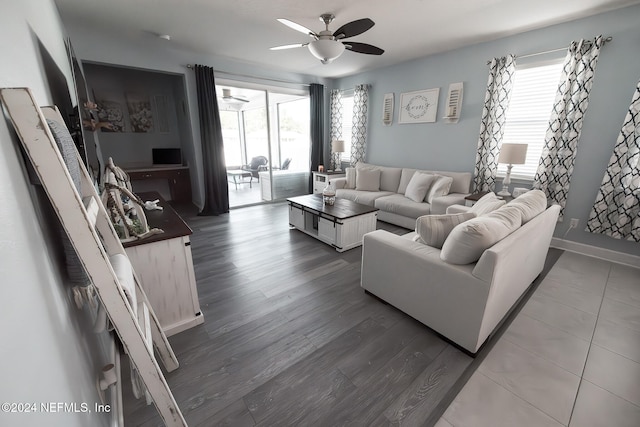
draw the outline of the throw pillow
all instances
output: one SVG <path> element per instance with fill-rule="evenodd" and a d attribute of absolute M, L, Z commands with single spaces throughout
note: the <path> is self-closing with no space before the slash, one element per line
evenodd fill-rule
<path fill-rule="evenodd" d="M 503 206 L 506 202 L 502 199 L 498 199 L 496 195 L 492 192 L 489 192 L 478 200 L 468 211 L 473 212 L 478 216 L 480 216 L 491 212 Z"/>
<path fill-rule="evenodd" d="M 345 173 L 346 183 L 345 188 L 350 189 L 355 189 L 356 187 L 356 169 L 352 167 L 349 167 L 345 169 Z"/>
<path fill-rule="evenodd" d="M 508 206 L 512 206 L 520 210 L 522 214 L 522 222 L 523 224 L 529 221 L 542 212 L 547 208 L 547 199 L 545 193 L 540 190 L 531 190 L 513 200 L 506 205 Z"/>
<path fill-rule="evenodd" d="M 436 215 L 425 215 L 417 218 L 415 231 L 422 241 L 424 243 L 429 246 L 441 249 L 444 243 L 451 232 L 456 226 L 466 221 L 476 217 L 475 213 L 466 212 L 468 213 Z"/>
<path fill-rule="evenodd" d="M 427 174 L 416 172 L 411 179 L 406 189 L 405 194 L 406 197 L 418 203 L 422 202 L 425 198 L 429 189 L 436 177 L 431 174 Z"/>
<path fill-rule="evenodd" d="M 431 186 L 427 194 L 425 199 L 428 203 L 432 203 L 433 198 L 443 196 L 449 194 L 450 189 L 454 178 L 440 175 L 435 175 L 436 179 Z"/>
<path fill-rule="evenodd" d="M 520 226 L 521 218 L 518 214 L 516 209 L 510 209 L 506 212 L 498 213 L 502 208 L 486 215 L 480 216 L 464 222 L 453 229 L 444 243 L 440 255 L 441 259 L 446 262 L 452 264 L 469 264 L 478 261 L 484 251 L 513 232 Z"/>
<path fill-rule="evenodd" d="M 380 181 L 380 170 L 376 170 L 363 168 L 358 168 L 356 175 L 356 190 L 367 191 L 379 191 Z"/>

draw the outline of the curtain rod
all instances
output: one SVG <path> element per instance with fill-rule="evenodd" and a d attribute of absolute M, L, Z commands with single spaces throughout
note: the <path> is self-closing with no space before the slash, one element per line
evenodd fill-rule
<path fill-rule="evenodd" d="M 523 55 L 516 55 L 516 58 L 525 58 L 537 56 L 556 52 L 566 50 L 569 48 L 567 47 L 562 47 L 564 48 L 559 48 L 545 51 Z M 612 36 L 609 36 L 604 39 L 603 46 L 608 42 L 612 41 Z M 491 60 L 487 61 L 487 65 L 491 64 Z M 588 43 L 592 43 L 589 39 Z"/>
<path fill-rule="evenodd" d="M 244 74 L 232 73 L 214 69 L 214 72 L 222 74 L 229 76 L 238 77 L 248 78 L 252 79 L 268 81 L 287 84 L 308 87 L 311 85 L 307 83 L 300 83 L 281 80 L 269 78 L 253 76 Z M 190 69 L 194 69 L 194 65 L 188 64 L 185 66 Z"/>

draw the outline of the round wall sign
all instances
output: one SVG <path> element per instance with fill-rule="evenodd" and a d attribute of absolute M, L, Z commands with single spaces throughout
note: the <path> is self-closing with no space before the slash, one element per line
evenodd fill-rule
<path fill-rule="evenodd" d="M 430 105 L 428 98 L 422 95 L 416 95 L 410 99 L 404 108 L 409 116 L 413 119 L 418 119 L 426 115 L 427 112 Z"/>

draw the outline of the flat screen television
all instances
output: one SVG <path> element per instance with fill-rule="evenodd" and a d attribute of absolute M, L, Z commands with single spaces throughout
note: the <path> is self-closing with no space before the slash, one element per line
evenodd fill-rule
<path fill-rule="evenodd" d="M 182 165 L 182 157 L 180 148 L 152 148 L 152 161 L 153 165 Z"/>

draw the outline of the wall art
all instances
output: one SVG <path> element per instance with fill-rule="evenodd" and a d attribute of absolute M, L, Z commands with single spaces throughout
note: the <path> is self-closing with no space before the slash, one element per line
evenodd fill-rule
<path fill-rule="evenodd" d="M 142 133 L 151 132 L 153 129 L 153 117 L 150 100 L 148 96 L 127 93 L 126 97 L 130 123 L 132 132 Z"/>
<path fill-rule="evenodd" d="M 103 126 L 99 126 L 102 132 L 124 132 L 125 130 L 123 109 L 121 104 L 115 101 L 103 100 L 96 100 L 98 121 Z"/>
<path fill-rule="evenodd" d="M 398 123 L 402 124 L 435 122 L 437 110 L 439 94 L 439 88 L 401 93 L 398 118 Z"/>

